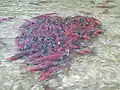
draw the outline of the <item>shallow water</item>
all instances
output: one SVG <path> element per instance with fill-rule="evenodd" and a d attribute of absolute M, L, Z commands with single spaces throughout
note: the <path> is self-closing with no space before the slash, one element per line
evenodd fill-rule
<path fill-rule="evenodd" d="M 38 73 L 31 73 L 24 71 L 23 66 L 22 68 L 21 59 L 20 61 L 10 62 L 6 62 L 4 58 L 13 54 L 16 53 L 14 46 L 14 39 L 19 33 L 16 29 L 23 23 L 23 19 L 28 19 L 35 16 L 46 13 L 60 13 L 57 15 L 65 16 L 74 15 L 78 15 L 91 16 L 96 18 L 102 21 L 104 30 L 106 30 L 103 35 L 102 35 L 98 38 L 94 39 L 94 43 L 91 47 L 94 49 L 95 55 L 83 56 L 77 56 L 73 57 L 73 62 L 74 62 L 71 67 L 68 76 L 65 71 L 61 71 L 61 72 L 58 76 L 46 83 L 46 84 L 50 84 L 50 86 L 56 88 L 56 90 L 120 90 L 120 1 L 118 0 L 114 0 L 106 4 L 114 7 L 108 8 L 99 8 L 95 6 L 99 5 L 105 1 L 106 0 L 0 0 L 0 17 L 13 17 L 14 19 L 0 23 L 0 59 L 3 63 L 0 66 L 0 90 L 44 90 L 41 84 L 37 78 L 38 77 Z"/>

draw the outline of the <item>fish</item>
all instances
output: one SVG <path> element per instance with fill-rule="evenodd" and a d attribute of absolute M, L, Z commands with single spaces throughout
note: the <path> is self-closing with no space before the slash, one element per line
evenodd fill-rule
<path fill-rule="evenodd" d="M 102 23 L 98 19 L 91 17 L 79 16 L 81 15 L 64 17 L 59 16 L 54 13 L 49 13 L 51 14 L 45 14 L 41 15 L 31 18 L 31 20 L 26 20 L 26 23 L 25 21 L 21 27 L 20 25 L 21 34 L 15 38 L 15 45 L 17 49 L 20 53 L 18 53 L 12 56 L 6 58 L 6 60 L 11 61 L 20 60 L 18 59 L 23 59 L 23 63 L 26 65 L 25 70 L 28 71 L 32 72 L 39 71 L 41 72 L 40 77 L 40 81 L 45 81 L 55 73 L 62 69 L 68 68 L 71 66 L 72 62 L 71 55 L 72 53 L 76 53 L 80 55 L 92 53 L 92 51 L 88 49 L 83 50 L 83 48 L 87 48 L 89 47 L 89 43 L 86 41 L 92 40 L 92 38 L 99 36 L 102 32 L 103 34 Z M 108 8 L 104 6 L 103 8 Z M 101 7 L 103 6 L 99 6 L 97 7 Z"/>

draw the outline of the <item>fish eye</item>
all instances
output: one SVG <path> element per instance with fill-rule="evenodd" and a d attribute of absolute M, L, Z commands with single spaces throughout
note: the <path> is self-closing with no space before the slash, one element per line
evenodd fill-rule
<path fill-rule="evenodd" d="M 80 31 L 79 33 L 78 31 L 77 35 L 81 35 Z"/>

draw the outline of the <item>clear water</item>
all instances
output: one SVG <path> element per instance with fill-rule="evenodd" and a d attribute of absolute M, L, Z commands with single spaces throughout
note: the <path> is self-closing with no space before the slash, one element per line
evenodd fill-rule
<path fill-rule="evenodd" d="M 73 58 L 73 62 L 72 66 L 69 71 L 69 75 L 66 74 L 66 71 L 62 71 L 56 78 L 52 79 L 47 83 L 49 84 L 50 82 L 50 86 L 56 88 L 56 90 L 110 90 L 120 90 L 120 1 L 118 0 L 113 0 L 113 2 L 110 2 L 106 5 L 111 6 L 116 6 L 112 8 L 98 8 L 95 6 L 99 5 L 105 1 L 106 0 L 35 0 L 0 0 L 0 17 L 7 17 L 9 16 L 15 18 L 12 20 L 1 23 L 0 24 L 0 61 L 4 62 L 0 66 L 0 90 L 44 90 L 41 84 L 37 78 L 38 77 L 38 73 L 31 73 L 24 71 L 24 70 L 22 66 L 24 65 L 20 64 L 21 61 L 9 62 L 7 62 L 3 59 L 6 57 L 12 55 L 16 52 L 14 46 L 13 48 L 14 43 L 14 39 L 19 33 L 16 29 L 23 23 L 23 19 L 27 19 L 44 13 L 51 13 L 55 12 L 62 16 L 77 15 L 91 16 L 96 18 L 103 22 L 103 28 L 106 30 L 105 33 L 95 40 L 92 46 L 94 50 L 95 54 L 96 55 L 82 56 L 76 56 Z"/>

